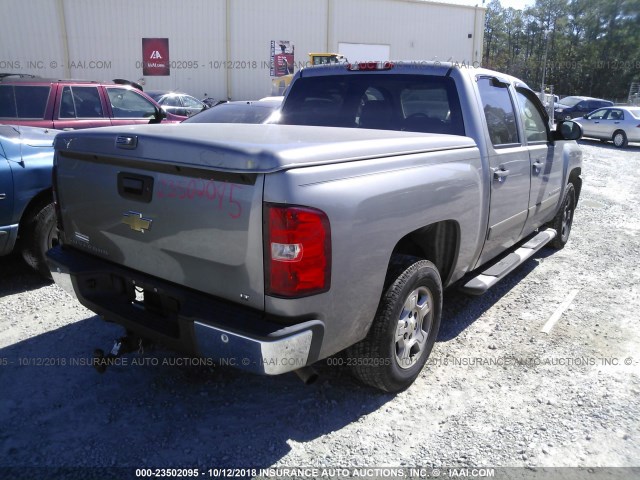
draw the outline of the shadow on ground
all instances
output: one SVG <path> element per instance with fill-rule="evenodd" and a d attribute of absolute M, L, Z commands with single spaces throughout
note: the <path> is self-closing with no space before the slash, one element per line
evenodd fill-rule
<path fill-rule="evenodd" d="M 47 280 L 26 264 L 20 254 L 13 253 L 9 255 L 0 257 L 0 298 L 5 295 L 21 293 L 27 291 L 33 290 L 52 283 L 50 280 Z"/>
<path fill-rule="evenodd" d="M 97 317 L 90 317 L 56 330 L 24 340 L 0 350 L 0 467 L 74 466 L 129 467 L 268 467 L 283 458 L 299 442 L 306 442 L 338 430 L 379 409 L 395 397 L 362 386 L 355 382 L 344 368 L 331 367 L 325 362 L 318 366 L 322 378 L 315 384 L 307 387 L 293 374 L 271 377 L 258 377 L 229 368 L 188 364 L 191 360 L 163 350 L 131 355 L 102 375 L 93 370 L 90 356 L 94 347 L 106 347 L 121 334 L 119 327 L 105 323 Z M 533 270 L 540 259 L 553 251 L 543 250 L 483 297 L 469 297 L 453 291 L 446 292 L 443 326 L 438 341 L 446 341 L 456 337 Z M 0 295 L 44 285 L 38 276 L 27 271 L 14 258 L 9 264 L 17 276 L 15 280 L 1 279 Z"/>

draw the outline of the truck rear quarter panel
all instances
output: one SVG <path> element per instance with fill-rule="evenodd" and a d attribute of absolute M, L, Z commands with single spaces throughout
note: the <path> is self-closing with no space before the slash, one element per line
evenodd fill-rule
<path fill-rule="evenodd" d="M 320 358 L 334 354 L 365 337 L 374 317 L 382 291 L 391 253 L 402 238 L 413 231 L 440 221 L 453 220 L 459 225 L 461 242 L 452 280 L 461 277 L 472 260 L 483 233 L 481 228 L 482 188 L 482 165 L 477 147 L 415 154 L 328 165 L 291 169 L 265 176 L 265 202 L 312 206 L 325 211 L 331 223 L 332 271 L 330 292 L 296 300 L 265 297 L 265 309 L 268 314 L 296 318 L 314 317 L 324 321 L 326 328 Z"/>

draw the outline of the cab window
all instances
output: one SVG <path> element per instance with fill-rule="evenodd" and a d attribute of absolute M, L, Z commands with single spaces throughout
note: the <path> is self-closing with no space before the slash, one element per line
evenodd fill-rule
<path fill-rule="evenodd" d="M 525 90 L 521 89 L 517 89 L 517 95 L 519 106 L 520 117 L 525 133 L 526 139 L 529 144 L 539 142 L 548 142 L 547 122 L 541 108 L 533 99 L 531 94 Z"/>
<path fill-rule="evenodd" d="M 106 88 L 111 105 L 114 118 L 150 118 L 156 115 L 156 106 L 148 100 L 132 90 L 116 87 Z"/>
<path fill-rule="evenodd" d="M 490 140 L 495 147 L 508 146 L 520 143 L 518 132 L 515 119 L 515 113 L 509 90 L 507 85 L 492 78 L 484 77 L 478 78 L 478 87 L 487 124 Z"/>
<path fill-rule="evenodd" d="M 602 109 L 594 112 L 590 114 L 585 116 L 585 118 L 587 118 L 591 120 L 601 120 L 605 118 L 607 113 L 607 109 Z"/>

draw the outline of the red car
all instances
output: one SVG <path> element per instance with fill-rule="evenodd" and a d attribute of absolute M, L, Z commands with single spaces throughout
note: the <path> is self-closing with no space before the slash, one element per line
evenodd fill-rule
<path fill-rule="evenodd" d="M 156 102 L 130 82 L 119 81 L 106 83 L 93 81 L 47 79 L 25 75 L 0 74 L 0 123 L 59 129 L 74 129 L 118 125 L 153 123 L 177 123 L 187 118 L 164 112 Z"/>

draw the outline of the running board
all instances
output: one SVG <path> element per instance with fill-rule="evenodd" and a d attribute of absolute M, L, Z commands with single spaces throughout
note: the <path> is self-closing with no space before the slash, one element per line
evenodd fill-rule
<path fill-rule="evenodd" d="M 479 295 L 483 294 L 508 274 L 527 260 L 556 236 L 556 231 L 552 229 L 547 229 L 540 232 L 514 251 L 473 278 L 459 288 L 462 292 L 473 295 Z"/>

